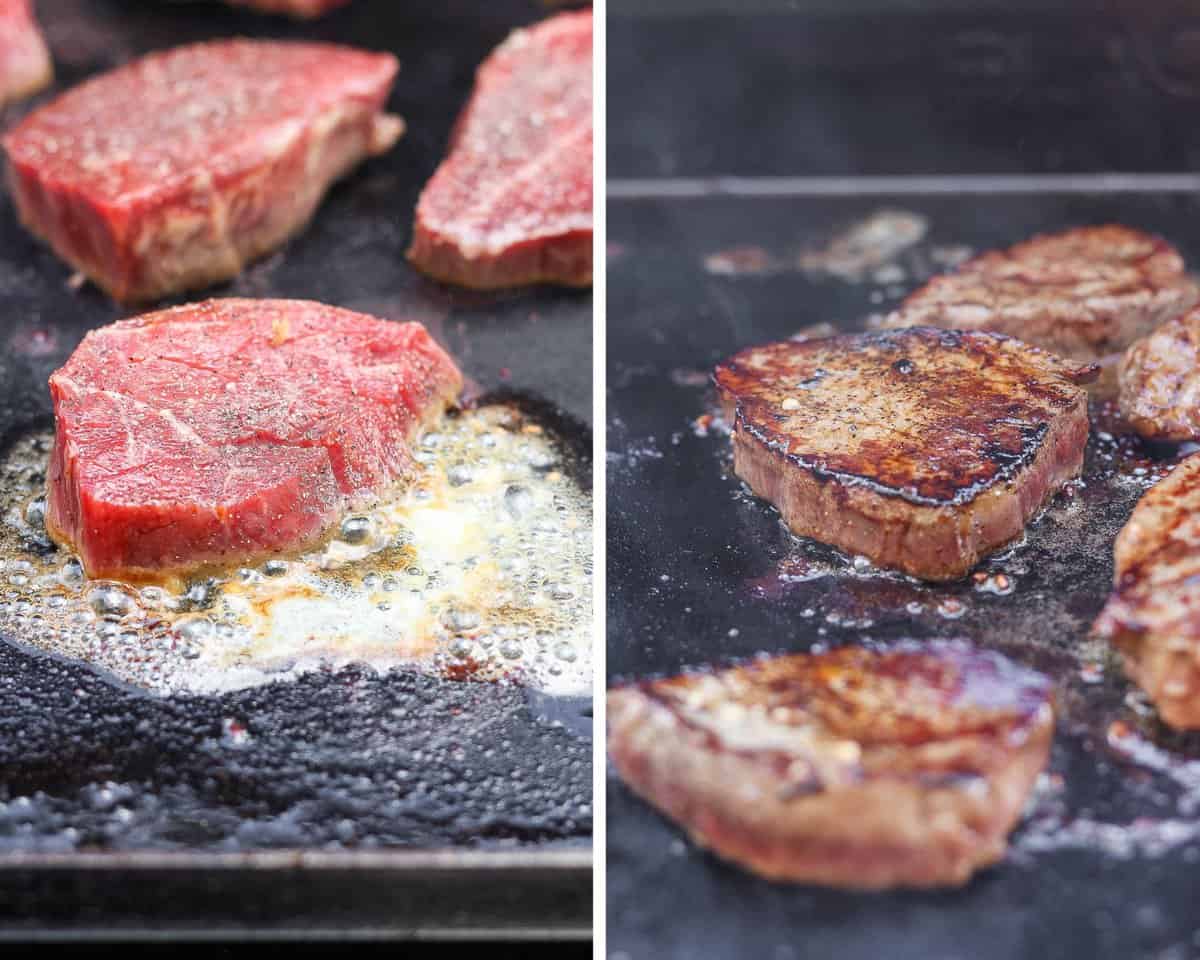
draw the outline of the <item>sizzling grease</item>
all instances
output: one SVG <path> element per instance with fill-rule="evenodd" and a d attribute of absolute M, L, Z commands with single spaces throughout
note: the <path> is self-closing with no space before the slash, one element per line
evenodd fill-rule
<path fill-rule="evenodd" d="M 230 690 L 301 672 L 363 662 L 381 670 L 400 665 L 456 677 L 509 678 L 556 693 L 586 693 L 590 688 L 592 528 L 590 499 L 563 470 L 559 451 L 543 429 L 510 406 L 491 405 L 453 417 L 422 437 L 415 452 L 424 472 L 402 492 L 371 510 L 346 517 L 330 543 L 293 561 L 273 560 L 219 577 L 193 580 L 177 591 L 86 579 L 77 558 L 47 542 L 42 524 L 46 464 L 52 438 L 47 432 L 20 439 L 0 464 L 0 630 L 23 643 L 94 664 L 127 682 L 158 692 Z"/>

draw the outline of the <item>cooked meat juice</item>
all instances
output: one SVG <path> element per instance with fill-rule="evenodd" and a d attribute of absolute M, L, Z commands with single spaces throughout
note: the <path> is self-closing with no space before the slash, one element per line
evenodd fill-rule
<path fill-rule="evenodd" d="M 414 451 L 422 471 L 412 483 L 371 510 L 348 516 L 325 544 L 307 553 L 166 586 L 87 580 L 78 559 L 63 549 L 51 549 L 43 528 L 45 473 L 52 434 L 34 434 L 16 442 L 0 465 L 0 630 L 22 643 L 92 663 L 127 682 L 159 692 L 221 690 L 248 686 L 313 669 L 360 661 L 384 669 L 403 664 L 431 672 L 484 679 L 511 678 L 555 693 L 585 693 L 592 683 L 590 650 L 592 538 L 591 500 L 562 469 L 561 455 L 545 430 L 508 405 L 491 405 L 450 417 L 422 436 Z"/>

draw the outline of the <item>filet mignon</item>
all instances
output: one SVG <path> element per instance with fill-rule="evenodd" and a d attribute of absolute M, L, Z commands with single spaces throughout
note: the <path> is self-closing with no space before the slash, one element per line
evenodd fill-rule
<path fill-rule="evenodd" d="M 451 403 L 462 386 L 460 372 L 419 323 L 393 323 L 310 301 L 225 299 L 178 307 L 122 321 L 89 333 L 65 365 L 49 379 L 57 426 L 48 479 L 47 528 L 54 538 L 75 548 L 89 576 L 152 580 L 212 564 L 232 564 L 301 549 L 315 540 L 350 506 L 371 498 L 411 473 L 410 439 Z"/>
<path fill-rule="evenodd" d="M 1160 324 L 1187 311 L 1200 297 L 1200 290 L 1186 274 L 1181 256 L 1163 239 L 1120 225 L 1071 229 L 1057 234 L 1039 236 L 1002 251 L 988 252 L 961 265 L 954 273 L 935 277 L 911 295 L 884 323 L 890 327 L 920 325 L 1001 332 L 1071 359 L 1100 362 L 1106 371 L 1105 384 L 1110 390 L 1120 352 Z"/>
<path fill-rule="evenodd" d="M 475 288 L 496 288 L 543 282 L 582 286 L 592 283 L 592 16 L 589 10 L 556 15 L 533 27 L 516 31 L 480 66 L 472 98 L 458 120 L 449 155 L 426 186 L 417 205 L 415 231 L 408 257 L 418 268 L 440 280 Z"/>
<path fill-rule="evenodd" d="M 717 367 L 714 376 L 726 417 L 733 428 L 734 469 L 756 494 L 776 505 L 791 530 L 917 577 L 942 581 L 962 577 L 985 555 L 1020 535 L 1026 522 L 1055 491 L 1080 472 L 1088 431 L 1087 396 L 1077 385 L 1095 376 L 1097 368 L 1066 361 L 1001 334 L 911 328 L 798 342 L 790 341 L 746 349 Z"/>
<path fill-rule="evenodd" d="M 715 673 L 694 674 L 612 690 L 607 701 L 609 753 L 618 772 L 634 791 L 682 825 L 697 843 L 768 878 L 864 889 L 959 885 L 978 868 L 999 860 L 1027 795 L 1047 759 L 1053 726 L 1049 682 L 997 655 L 955 643 L 905 644 L 886 652 L 852 647 L 821 654 L 782 656 Z"/>
<path fill-rule="evenodd" d="M 1134 343 L 1125 353 L 1118 370 L 1119 393 L 1118 398 L 1120 412 L 1139 434 L 1151 439 L 1173 441 L 1200 439 L 1200 310 L 1194 309 L 1185 314 L 1168 321 L 1152 333 Z"/>
<path fill-rule="evenodd" d="M 309 219 L 330 184 L 370 155 L 388 149 L 400 134 L 401 122 L 380 112 L 397 70 L 395 57 L 328 45 L 231 40 L 188 46 L 150 55 L 87 82 L 34 112 L 4 138 L 15 200 L 23 224 L 118 300 L 146 300 L 228 279 L 248 262 L 278 246 Z"/>
<path fill-rule="evenodd" d="M 1200 592 L 1195 588 L 1200 579 L 1200 454 L 1181 461 L 1172 472 L 1143 495 L 1115 542 L 1114 590 L 1096 622 L 1095 634 L 1113 643 L 1122 652 L 1126 670 L 1156 704 L 1160 717 L 1173 728 L 1200 729 Z"/>
<path fill-rule="evenodd" d="M 0 0 L 0 106 L 32 94 L 47 85 L 52 80 L 52 66 L 50 56 L 40 30 L 35 20 L 28 0 Z"/>

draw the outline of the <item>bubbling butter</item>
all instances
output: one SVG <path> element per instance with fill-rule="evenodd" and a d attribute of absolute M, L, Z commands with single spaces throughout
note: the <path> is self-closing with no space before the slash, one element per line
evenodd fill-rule
<path fill-rule="evenodd" d="M 560 450 L 541 426 L 511 405 L 492 404 L 449 417 L 421 437 L 414 449 L 421 473 L 394 497 L 345 518 L 331 540 L 307 554 L 191 581 L 176 589 L 86 579 L 78 559 L 61 548 L 49 550 L 43 526 L 45 476 L 52 435 L 44 432 L 19 439 L 0 464 L 0 632 L 20 643 L 93 664 L 123 681 L 157 692 L 214 692 L 251 686 L 312 670 L 362 662 L 382 671 L 400 666 L 453 677 L 516 681 L 553 693 L 584 695 L 591 689 L 592 555 L 592 501 L 565 470 Z"/>

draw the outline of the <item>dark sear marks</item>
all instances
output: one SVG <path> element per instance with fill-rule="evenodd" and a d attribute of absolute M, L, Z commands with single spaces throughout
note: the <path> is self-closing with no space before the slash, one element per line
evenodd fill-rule
<path fill-rule="evenodd" d="M 1191 456 L 1143 496 L 1114 544 L 1114 591 L 1097 620 L 1094 633 L 1121 649 L 1128 674 L 1151 696 L 1163 721 L 1173 727 L 1184 729 L 1200 728 L 1200 592 L 1196 588 L 1200 573 L 1200 456 Z"/>
<path fill-rule="evenodd" d="M 1078 386 L 1096 376 L 1096 367 L 1067 361 L 997 334 L 916 328 L 765 345 L 743 351 L 718 366 L 713 376 L 733 435 L 735 472 L 758 494 L 777 506 L 791 530 L 927 580 L 949 580 L 964 576 L 984 555 L 1019 536 L 1029 518 L 1064 483 L 1079 474 L 1088 431 L 1086 393 Z"/>
<path fill-rule="evenodd" d="M 978 868 L 998 860 L 1035 778 L 1046 763 L 1053 726 L 1049 682 L 995 653 L 977 651 L 962 643 L 904 644 L 885 652 L 859 647 L 765 659 L 740 668 L 653 681 L 609 691 L 609 750 L 619 773 L 636 792 L 686 828 L 697 842 L 769 878 L 869 889 L 962 884 Z"/>
<path fill-rule="evenodd" d="M 1071 359 L 1111 363 L 1115 353 L 1196 304 L 1200 291 L 1185 272 L 1183 260 L 1175 249 L 1159 238 L 1122 225 L 1077 228 L 1033 238 L 1004 250 L 987 252 L 962 264 L 955 272 L 937 276 L 916 291 L 885 321 L 888 326 L 928 325 L 964 330 L 989 330 L 1007 334 Z"/>
<path fill-rule="evenodd" d="M 1200 438 L 1200 310 L 1193 310 L 1165 323 L 1151 334 L 1136 342 L 1126 352 L 1118 369 L 1120 410 L 1122 415 L 1140 435 L 1152 440 L 1183 441 Z"/>

